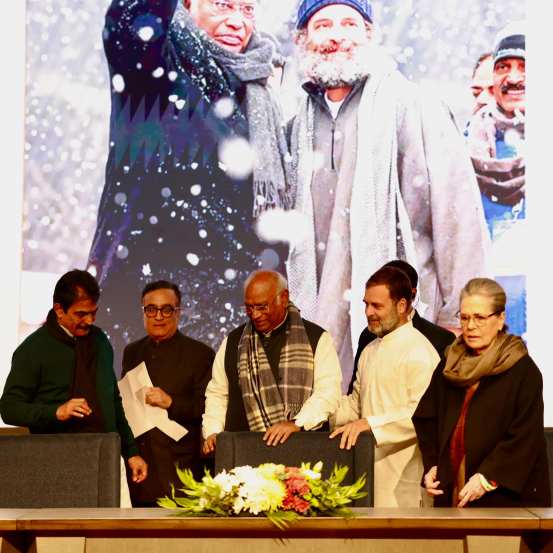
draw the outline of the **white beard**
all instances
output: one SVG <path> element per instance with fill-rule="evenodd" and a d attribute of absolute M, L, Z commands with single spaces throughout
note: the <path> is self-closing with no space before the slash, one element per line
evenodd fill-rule
<path fill-rule="evenodd" d="M 301 53 L 300 70 L 303 76 L 325 89 L 343 86 L 352 86 L 368 76 L 370 72 L 370 60 L 372 48 L 368 45 L 357 45 L 350 51 L 339 51 L 332 53 L 323 53 L 311 50 L 307 44 Z"/>

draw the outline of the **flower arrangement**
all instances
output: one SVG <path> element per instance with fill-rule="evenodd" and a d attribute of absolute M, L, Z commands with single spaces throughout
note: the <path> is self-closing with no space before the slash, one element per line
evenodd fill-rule
<path fill-rule="evenodd" d="M 228 472 L 224 471 L 213 477 L 207 472 L 200 482 L 196 481 L 189 469 L 181 470 L 177 468 L 178 475 L 183 485 L 179 490 L 184 496 L 176 496 L 174 486 L 171 498 L 167 497 L 158 500 L 158 504 L 162 507 L 179 510 L 182 515 L 203 516 L 264 515 L 278 527 L 284 529 L 291 522 L 302 516 L 315 516 L 320 515 L 350 517 L 354 514 L 345 506 L 352 501 L 365 496 L 366 492 L 361 491 L 367 481 L 364 475 L 351 485 L 341 485 L 349 468 L 335 466 L 330 477 L 324 481 L 321 476 L 322 462 L 317 462 L 312 469 L 310 463 L 303 464 L 299 467 L 290 467 L 269 463 L 256 467 L 246 466 L 236 467 Z"/>

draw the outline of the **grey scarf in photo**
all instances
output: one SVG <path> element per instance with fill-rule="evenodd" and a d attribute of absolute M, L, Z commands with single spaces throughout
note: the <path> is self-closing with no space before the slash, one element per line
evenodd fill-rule
<path fill-rule="evenodd" d="M 272 61 L 275 56 L 275 42 L 268 34 L 254 32 L 246 51 L 242 53 L 235 53 L 218 45 L 204 32 L 198 28 L 186 9 L 182 7 L 175 12 L 175 22 L 183 26 L 197 37 L 200 43 L 213 58 L 217 64 L 231 72 L 241 81 L 246 84 L 246 112 L 249 128 L 249 140 L 254 154 L 253 173 L 253 214 L 255 218 L 266 209 L 277 207 L 287 209 L 292 205 L 287 185 L 291 159 L 288 151 L 280 106 L 267 86 L 267 79 L 271 76 L 273 69 Z"/>

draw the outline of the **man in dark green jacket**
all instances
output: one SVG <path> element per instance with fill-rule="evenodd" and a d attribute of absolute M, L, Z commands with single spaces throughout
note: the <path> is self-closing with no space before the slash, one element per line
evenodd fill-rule
<path fill-rule="evenodd" d="M 100 292 L 96 281 L 87 271 L 73 270 L 62 276 L 56 284 L 53 297 L 53 305 L 43 326 L 30 335 L 14 352 L 11 367 L 0 402 L 0 413 L 5 423 L 28 427 L 31 433 L 65 433 L 116 432 L 120 435 L 123 455 L 127 461 L 134 482 L 141 482 L 147 477 L 147 465 L 139 455 L 132 433 L 125 417 L 113 369 L 113 350 L 105 334 L 94 324 Z"/>

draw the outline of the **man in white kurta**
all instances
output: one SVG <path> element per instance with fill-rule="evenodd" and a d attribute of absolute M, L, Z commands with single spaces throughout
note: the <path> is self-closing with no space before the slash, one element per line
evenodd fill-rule
<path fill-rule="evenodd" d="M 360 432 L 372 431 L 376 444 L 374 486 L 374 506 L 379 507 L 419 507 L 421 503 L 421 480 L 423 473 L 422 457 L 416 441 L 416 434 L 411 419 L 421 397 L 429 384 L 432 374 L 439 361 L 439 355 L 426 337 L 413 327 L 407 315 L 410 304 L 410 293 L 401 282 L 401 276 L 394 272 L 400 270 L 387 268 L 379 271 L 369 279 L 364 299 L 369 329 L 379 337 L 365 348 L 360 358 L 359 367 L 352 394 L 343 397 L 332 421 L 336 428 L 331 437 L 341 434 L 341 447 L 353 447 Z M 391 280 L 390 286 L 384 283 Z"/>

